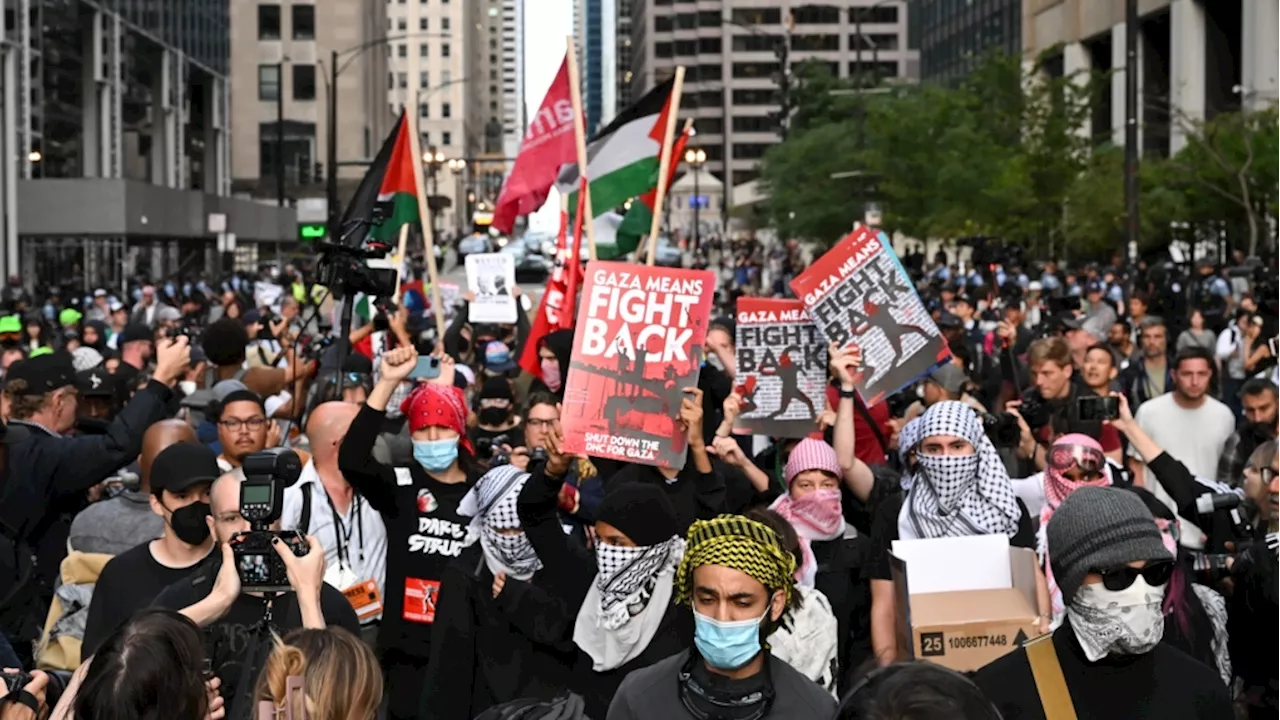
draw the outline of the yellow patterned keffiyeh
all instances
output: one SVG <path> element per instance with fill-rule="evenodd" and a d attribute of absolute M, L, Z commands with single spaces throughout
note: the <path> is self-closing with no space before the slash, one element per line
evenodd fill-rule
<path fill-rule="evenodd" d="M 675 581 L 675 602 L 682 605 L 691 599 L 694 568 L 704 565 L 719 565 L 741 571 L 762 583 L 771 592 L 782 590 L 789 605 L 794 589 L 795 560 L 792 554 L 784 550 L 776 533 L 766 525 L 739 515 L 725 514 L 712 520 L 696 521 L 689 530 L 685 555 L 678 569 Z"/>

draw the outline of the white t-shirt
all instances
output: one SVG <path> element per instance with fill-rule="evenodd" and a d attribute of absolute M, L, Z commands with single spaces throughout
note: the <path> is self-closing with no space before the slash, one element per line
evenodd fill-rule
<path fill-rule="evenodd" d="M 1216 477 L 1217 466 L 1224 446 L 1235 430 L 1234 417 L 1226 405 L 1209 396 L 1199 408 L 1187 409 L 1177 404 L 1172 391 L 1146 401 L 1139 409 L 1135 418 L 1139 426 L 1155 443 L 1172 457 L 1183 463 L 1194 476 L 1208 478 Z M 1194 524 L 1193 519 L 1181 518 L 1183 544 L 1193 548 L 1201 546 L 1204 533 Z M 1177 510 L 1176 505 L 1149 469 L 1144 468 L 1144 487 L 1150 490 L 1171 509 Z M 1129 455 L 1137 456 L 1136 450 L 1130 445 Z"/>

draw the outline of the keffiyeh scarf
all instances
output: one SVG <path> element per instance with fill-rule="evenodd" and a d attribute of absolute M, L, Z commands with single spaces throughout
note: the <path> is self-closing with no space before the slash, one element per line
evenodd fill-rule
<path fill-rule="evenodd" d="M 957 400 L 933 404 L 919 419 L 918 444 L 928 438 L 942 435 L 964 438 L 976 449 L 972 455 L 916 455 L 916 467 L 909 492 L 899 519 L 899 531 L 901 539 L 922 539 L 990 534 L 1004 534 L 1011 537 L 1017 532 L 1021 511 L 1006 470 L 975 412 Z"/>
<path fill-rule="evenodd" d="M 795 530 L 799 538 L 803 559 L 801 566 L 795 572 L 796 581 L 806 587 L 814 587 L 816 576 L 816 562 L 812 549 L 812 542 L 829 541 L 843 536 L 856 537 L 856 531 L 845 523 L 842 513 L 841 494 L 839 490 L 818 490 L 803 495 L 797 499 L 788 494 L 780 496 L 769 508 L 787 520 Z"/>
<path fill-rule="evenodd" d="M 1040 512 L 1037 539 L 1037 551 L 1042 562 L 1051 599 L 1053 627 L 1057 628 L 1065 614 L 1065 605 L 1051 568 L 1047 547 L 1046 528 L 1053 514 L 1061 503 L 1077 488 L 1087 486 L 1095 486 L 1104 487 L 1112 484 L 1108 468 L 1103 460 L 1103 477 L 1098 480 L 1074 482 L 1064 476 L 1064 470 L 1054 468 L 1051 464 L 1046 466 L 1043 477 L 1044 492 L 1046 501 Z M 1104 455 L 1101 445 L 1091 437 L 1081 434 L 1069 434 L 1061 437 L 1054 443 L 1054 447 L 1065 446 L 1080 446 L 1096 450 L 1100 459 Z"/>
<path fill-rule="evenodd" d="M 530 475 L 509 464 L 495 468 L 482 476 L 463 499 L 459 507 L 459 513 L 473 518 L 468 530 L 468 543 L 478 537 L 490 572 L 496 575 L 502 573 L 519 580 L 527 580 L 542 567 L 531 542 L 523 532 L 512 534 L 503 532 L 521 528 L 516 506 L 520 492 Z"/>
<path fill-rule="evenodd" d="M 594 671 L 603 672 L 615 669 L 642 653 L 656 634 L 673 596 L 675 571 L 685 552 L 685 541 L 676 535 L 665 542 L 650 546 L 622 547 L 601 544 L 596 546 L 597 575 L 579 610 L 573 635 L 575 644 L 592 658 Z"/>

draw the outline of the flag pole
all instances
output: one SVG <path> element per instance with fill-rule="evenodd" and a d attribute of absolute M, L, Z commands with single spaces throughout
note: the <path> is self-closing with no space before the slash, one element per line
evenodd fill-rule
<path fill-rule="evenodd" d="M 408 125 L 410 145 L 413 156 L 412 164 L 419 215 L 419 225 L 422 230 L 425 253 L 425 259 L 431 290 L 431 303 L 435 318 L 437 331 L 437 346 L 442 348 L 446 328 L 438 278 L 438 270 L 434 255 L 434 229 L 431 225 L 431 217 L 425 192 L 426 187 L 424 176 L 422 150 L 416 122 L 417 112 L 410 113 L 406 109 L 404 113 L 405 121 Z"/>
<path fill-rule="evenodd" d="M 672 161 L 671 152 L 678 115 L 685 71 L 684 66 L 677 66 L 672 93 L 661 152 L 657 187 L 647 249 L 647 265 L 651 266 L 655 265 L 657 236 L 659 232 L 663 205 L 667 191 L 668 177 Z"/>
<path fill-rule="evenodd" d="M 590 200 L 586 195 L 587 180 L 583 177 L 573 235 L 571 240 L 566 238 L 565 266 L 563 270 L 568 273 L 567 292 L 559 314 L 559 324 L 562 329 L 570 329 L 574 328 L 573 317 L 576 313 L 578 283 L 581 261 L 578 257 L 584 216 L 586 212 L 583 206 Z M 562 213 L 566 213 L 568 206 L 568 194 L 562 194 Z"/>
<path fill-rule="evenodd" d="M 399 304 L 401 295 L 401 288 L 403 277 L 403 269 L 405 264 L 409 229 L 409 224 L 406 223 L 400 227 L 398 242 L 397 261 L 397 269 L 396 282 L 393 300 Z"/>
<path fill-rule="evenodd" d="M 579 70 L 577 64 L 573 35 L 568 35 L 567 40 L 567 58 L 571 100 L 574 118 L 574 129 L 577 151 L 579 177 L 582 181 L 581 193 L 585 193 L 584 202 L 586 218 L 584 220 L 588 241 L 589 260 L 595 261 L 597 257 L 593 223 L 593 213 L 590 199 L 587 148 L 583 115 Z"/>

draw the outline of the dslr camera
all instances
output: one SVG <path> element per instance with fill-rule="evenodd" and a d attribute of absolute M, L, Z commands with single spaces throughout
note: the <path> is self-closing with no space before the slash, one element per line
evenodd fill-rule
<path fill-rule="evenodd" d="M 1015 416 L 1007 412 L 999 413 L 981 413 L 980 415 L 985 433 L 996 448 L 1010 448 L 1017 447 L 1021 439 L 1021 429 Z"/>
<path fill-rule="evenodd" d="M 279 537 L 296 556 L 305 556 L 309 551 L 309 545 L 304 535 L 296 531 L 274 531 L 269 527 L 281 518 L 284 490 L 297 481 L 302 468 L 299 456 L 289 448 L 276 448 L 245 456 L 242 466 L 245 478 L 240 487 L 240 513 L 251 525 L 250 531 L 235 533 L 230 542 L 243 592 L 279 593 L 291 591 L 285 566 L 273 546 L 273 541 Z"/>

